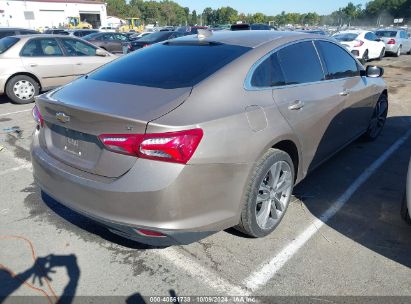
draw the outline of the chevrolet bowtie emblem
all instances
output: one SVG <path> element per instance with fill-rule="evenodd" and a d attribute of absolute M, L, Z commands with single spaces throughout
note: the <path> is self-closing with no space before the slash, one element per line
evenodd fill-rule
<path fill-rule="evenodd" d="M 70 116 L 69 116 L 62 112 L 58 112 L 57 114 L 56 112 L 56 119 L 61 122 L 64 123 L 66 123 L 70 121 Z"/>

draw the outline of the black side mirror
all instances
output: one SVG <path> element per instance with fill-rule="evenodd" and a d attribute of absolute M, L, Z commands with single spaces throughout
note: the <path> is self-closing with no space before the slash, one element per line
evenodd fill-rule
<path fill-rule="evenodd" d="M 374 66 L 367 66 L 366 69 L 361 71 L 361 76 L 363 76 L 371 78 L 378 78 L 383 76 L 384 74 L 384 70 L 382 67 Z"/>
<path fill-rule="evenodd" d="M 380 42 L 383 41 L 379 38 L 375 39 L 376 42 Z"/>

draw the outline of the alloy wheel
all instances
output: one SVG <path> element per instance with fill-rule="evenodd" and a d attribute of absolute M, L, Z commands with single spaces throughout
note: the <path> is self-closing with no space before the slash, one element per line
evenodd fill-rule
<path fill-rule="evenodd" d="M 382 130 L 384 126 L 386 120 L 388 109 L 388 103 L 384 100 L 380 100 L 375 107 L 373 115 L 371 119 L 369 128 L 370 136 L 374 138 L 375 137 L 377 137 Z"/>
<path fill-rule="evenodd" d="M 256 217 L 258 226 L 262 229 L 268 230 L 275 226 L 282 218 L 289 202 L 289 199 L 291 195 L 293 182 L 291 168 L 287 162 L 283 161 L 278 161 L 272 165 L 266 174 L 260 185 L 257 197 L 256 208 Z"/>

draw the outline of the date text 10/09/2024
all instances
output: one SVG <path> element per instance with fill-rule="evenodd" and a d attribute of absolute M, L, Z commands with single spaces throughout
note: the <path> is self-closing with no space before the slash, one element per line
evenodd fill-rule
<path fill-rule="evenodd" d="M 256 298 L 252 297 L 238 296 L 194 296 L 195 297 L 189 296 L 180 296 L 176 297 L 164 296 L 155 296 L 149 298 L 150 303 L 256 303 Z"/>

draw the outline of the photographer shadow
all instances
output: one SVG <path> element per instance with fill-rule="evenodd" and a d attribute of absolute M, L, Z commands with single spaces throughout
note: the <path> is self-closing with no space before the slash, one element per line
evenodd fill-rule
<path fill-rule="evenodd" d="M 24 284 L 32 289 L 33 289 L 36 295 L 43 295 L 50 303 L 65 303 L 69 304 L 73 302 L 77 287 L 80 275 L 80 269 L 77 263 L 77 259 L 75 255 L 52 255 L 54 254 L 43 257 L 38 257 L 30 268 L 20 273 L 16 274 L 10 270 L 0 265 L 0 303 L 2 303 Z M 69 281 L 62 292 L 61 296 L 57 296 L 50 283 L 52 282 L 51 274 L 56 273 L 55 268 L 59 267 L 64 267 L 66 268 Z M 38 281 L 39 288 L 34 284 Z M 31 277 L 32 281 L 30 283 L 29 281 Z"/>

